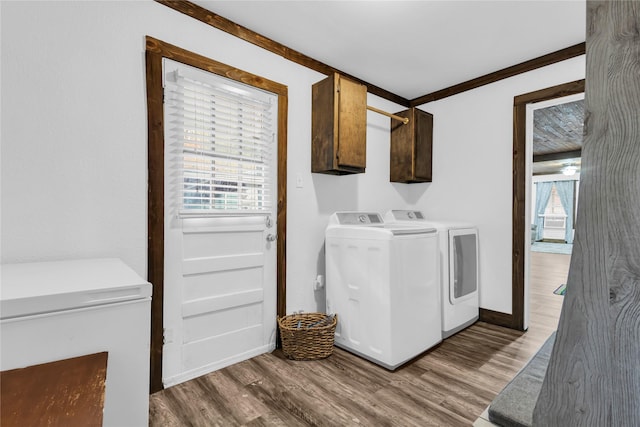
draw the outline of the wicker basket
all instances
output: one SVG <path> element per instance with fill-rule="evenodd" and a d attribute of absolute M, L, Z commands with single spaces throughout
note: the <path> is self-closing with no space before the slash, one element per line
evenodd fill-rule
<path fill-rule="evenodd" d="M 335 329 L 337 324 L 337 315 L 334 315 L 330 325 L 314 326 L 328 317 L 323 313 L 300 313 L 277 318 L 281 336 L 283 351 L 286 357 L 295 360 L 312 360 L 325 358 L 331 355 L 333 351 Z"/>

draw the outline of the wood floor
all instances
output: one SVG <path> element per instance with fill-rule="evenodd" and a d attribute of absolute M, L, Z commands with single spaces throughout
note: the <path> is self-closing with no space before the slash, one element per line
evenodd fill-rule
<path fill-rule="evenodd" d="M 293 361 L 285 359 L 279 350 L 263 355 L 159 392 L 150 397 L 150 426 L 157 426 L 470 426 L 496 395 L 533 354 L 556 327 L 563 297 L 553 294 L 553 290 L 566 281 L 570 256 L 532 252 L 532 278 L 530 328 L 524 333 L 480 322 L 455 335 L 393 373 L 337 348 L 329 359 L 318 361 Z"/>

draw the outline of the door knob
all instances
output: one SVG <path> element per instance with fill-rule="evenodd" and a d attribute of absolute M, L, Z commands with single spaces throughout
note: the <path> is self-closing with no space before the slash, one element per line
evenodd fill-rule
<path fill-rule="evenodd" d="M 266 240 L 269 242 L 272 242 L 276 241 L 277 237 L 275 234 L 271 234 L 271 233 L 266 236 Z"/>

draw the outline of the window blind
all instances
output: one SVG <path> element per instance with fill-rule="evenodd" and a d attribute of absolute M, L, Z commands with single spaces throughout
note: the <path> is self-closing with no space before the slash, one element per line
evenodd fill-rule
<path fill-rule="evenodd" d="M 271 209 L 274 197 L 275 166 L 274 162 L 277 96 L 253 87 L 172 61 L 166 60 L 165 65 L 164 99 L 165 107 L 165 118 L 171 152 L 169 156 L 178 177 L 177 198 L 180 213 L 184 215 L 197 214 L 261 213 Z"/>

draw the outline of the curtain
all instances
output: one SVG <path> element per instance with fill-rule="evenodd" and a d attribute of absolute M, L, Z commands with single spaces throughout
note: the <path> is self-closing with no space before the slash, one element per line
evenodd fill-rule
<path fill-rule="evenodd" d="M 566 215 L 567 215 L 566 222 L 565 239 L 567 243 L 573 243 L 573 222 L 574 214 L 573 216 L 574 193 L 574 180 L 569 181 L 556 181 L 555 183 L 556 189 Z"/>
<path fill-rule="evenodd" d="M 543 236 L 543 222 L 544 218 L 540 215 L 544 214 L 551 195 L 552 190 L 553 182 L 537 182 L 536 185 L 536 198 L 535 211 L 536 215 L 533 223 L 537 226 L 536 232 L 536 236 L 535 240 L 541 240 Z"/>

